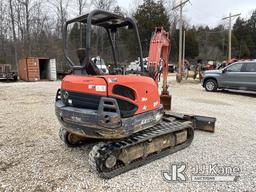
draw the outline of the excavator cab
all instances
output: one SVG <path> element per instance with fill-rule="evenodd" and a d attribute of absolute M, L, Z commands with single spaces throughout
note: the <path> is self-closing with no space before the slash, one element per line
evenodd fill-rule
<path fill-rule="evenodd" d="M 158 90 L 158 84 L 150 77 L 143 75 L 143 64 L 141 44 L 137 26 L 131 18 L 125 17 L 104 11 L 100 10 L 95 10 L 87 14 L 67 21 L 64 29 L 65 39 L 64 47 L 65 57 L 73 71 L 62 80 L 61 87 L 56 96 L 56 114 L 63 127 L 72 135 L 79 135 L 82 137 L 100 139 L 112 139 L 123 138 L 152 126 L 160 121 L 163 114 L 163 106 L 161 105 Z M 116 75 L 115 70 L 122 64 L 120 61 L 121 56 L 126 57 L 130 54 L 119 47 L 124 48 L 127 46 L 116 42 L 120 38 L 126 39 L 133 49 L 138 48 L 138 51 L 133 58 L 140 58 L 141 70 L 141 74 Z M 103 74 L 99 67 L 95 63 L 95 52 L 101 53 L 101 57 L 112 59 L 110 74 Z M 77 54 L 78 60 L 74 60 L 74 50 Z M 71 29 L 68 34 L 68 26 L 74 24 Z M 99 39 L 104 40 L 102 44 L 98 43 Z M 75 45 L 69 42 L 69 39 L 76 43 Z M 74 49 L 77 45 L 78 49 Z"/>
<path fill-rule="evenodd" d="M 94 58 L 93 52 L 97 49 L 101 49 L 101 51 L 96 51 L 97 53 L 106 54 L 109 59 L 111 56 L 111 67 L 110 74 L 114 74 L 116 70 L 122 68 L 117 64 L 119 64 L 121 55 L 125 55 L 125 53 L 120 53 L 119 47 L 127 45 L 118 45 L 117 39 L 120 34 L 129 38 L 126 32 L 133 33 L 132 39 L 129 40 L 134 42 L 132 42 L 132 46 L 136 47 L 137 53 L 135 53 L 136 57 L 134 58 L 140 58 L 140 62 L 142 71 L 143 71 L 143 60 L 141 44 L 137 26 L 132 18 L 125 17 L 112 13 L 101 10 L 94 10 L 88 14 L 77 17 L 66 22 L 64 29 L 64 52 L 67 62 L 72 69 L 74 74 L 95 75 L 102 75 L 100 68 L 99 70 L 92 60 L 93 56 Z M 70 45 L 69 40 L 76 40 L 75 35 L 80 36 L 79 39 L 80 40 L 79 47 L 75 46 L 70 48 L 69 45 Z M 74 49 L 75 47 L 79 61 L 75 61 L 76 59 L 70 57 L 70 49 Z M 68 33 L 69 26 L 73 26 L 70 33 Z M 76 28 L 80 28 L 80 32 L 74 32 Z M 99 39 L 105 42 L 101 42 L 100 48 L 99 48 Z M 107 50 L 102 51 L 103 47 L 107 47 Z"/>
<path fill-rule="evenodd" d="M 64 30 L 65 33 L 64 48 L 65 57 L 74 74 L 93 75 L 103 75 L 104 73 L 101 69 L 100 70 L 92 59 L 95 54 L 95 50 L 98 50 L 99 39 L 108 41 L 108 47 L 105 42 L 101 42 L 101 52 L 100 50 L 101 58 L 105 54 L 109 59 L 111 56 L 110 74 L 124 74 L 124 68 L 120 64 L 120 58 L 125 56 L 127 59 L 131 48 L 128 50 L 120 50 L 119 48 L 125 47 L 127 43 L 132 46 L 133 54 L 133 58 L 139 58 L 140 67 L 138 68 L 141 70 L 132 72 L 135 73 L 153 78 L 158 85 L 158 79 L 156 74 L 159 73 L 157 69 L 162 65 L 160 61 L 162 52 L 163 60 L 167 67 L 169 56 L 168 58 L 169 50 L 169 34 L 163 30 L 163 28 L 157 28 L 152 38 L 150 46 L 148 71 L 144 71 L 145 67 L 143 62 L 142 49 L 137 26 L 133 19 L 101 10 L 95 10 L 87 14 L 67 21 Z M 68 26 L 78 22 L 80 29 L 79 38 L 80 40 L 79 47 L 75 47 L 79 61 L 75 61 L 69 55 Z M 160 96 L 161 103 L 163 104 L 165 110 L 171 110 L 171 96 L 169 95 L 167 83 L 167 77 L 168 69 L 163 65 L 164 70 L 163 71 L 163 89 Z M 126 42 L 117 42 L 118 37 L 122 40 L 126 39 Z M 153 72 L 149 69 L 153 63 Z M 130 63 L 126 60 L 125 66 Z M 109 49 L 103 51 L 103 47 Z M 69 36 L 74 36 L 74 32 Z M 71 32 L 75 30 L 72 28 Z M 83 25 L 84 29 L 81 29 Z M 96 51 L 98 55 L 99 51 Z M 105 36 L 102 34 L 105 33 Z"/>

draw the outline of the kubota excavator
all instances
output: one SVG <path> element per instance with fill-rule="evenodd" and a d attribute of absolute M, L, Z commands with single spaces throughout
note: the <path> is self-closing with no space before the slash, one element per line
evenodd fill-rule
<path fill-rule="evenodd" d="M 56 115 L 62 126 L 59 131 L 60 137 L 67 145 L 73 147 L 85 143 L 91 139 L 99 142 L 93 146 L 89 154 L 89 162 L 93 169 L 103 178 L 110 178 L 137 167 L 185 148 L 189 146 L 193 139 L 194 133 L 194 129 L 199 129 L 213 131 L 215 124 L 215 118 L 191 115 L 176 114 L 169 111 L 171 107 L 171 97 L 168 92 L 168 86 L 167 82 L 168 70 L 169 38 L 168 33 L 161 28 L 156 28 L 151 40 L 149 53 L 147 71 L 143 70 L 142 50 L 138 31 L 136 23 L 130 18 L 99 10 L 95 10 L 87 14 L 65 22 L 65 39 L 64 48 L 65 56 L 72 69 L 72 74 L 68 75 L 62 80 L 61 87 L 57 92 L 55 105 L 56 111 Z M 113 55 L 114 65 L 117 65 L 116 52 L 115 44 L 112 37 L 121 28 L 129 29 L 134 31 L 138 45 L 141 65 L 141 71 L 134 75 L 118 75 L 112 74 L 104 76 L 91 59 L 91 40 L 93 26 L 102 27 L 107 33 Z M 67 31 L 67 26 L 75 22 L 81 22 L 86 26 L 85 37 L 86 43 L 84 48 L 78 48 L 77 53 L 79 58 L 80 64 L 75 64 L 70 58 L 68 54 Z M 160 96 L 158 90 L 158 81 L 161 70 L 163 74 L 163 90 Z"/>

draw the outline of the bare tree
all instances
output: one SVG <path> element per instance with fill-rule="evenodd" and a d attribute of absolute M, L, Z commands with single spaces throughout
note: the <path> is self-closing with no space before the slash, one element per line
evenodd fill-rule
<path fill-rule="evenodd" d="M 117 3 L 116 0 L 96 0 L 92 1 L 92 3 L 96 9 L 107 10 L 107 11 L 111 11 L 115 8 L 114 7 L 116 4 Z"/>
<path fill-rule="evenodd" d="M 112 11 L 115 7 L 116 3 L 117 3 L 116 0 L 95 0 L 93 1 L 92 2 L 92 3 L 94 7 L 94 8 L 108 11 Z M 101 43 L 101 53 L 103 53 L 103 33 L 102 29 L 97 28 L 97 37 L 96 41 L 97 53 L 99 56 L 99 40 Z M 100 35 L 101 41 L 99 38 Z"/>
<path fill-rule="evenodd" d="M 1 45 L 0 58 L 0 60 L 2 56 L 2 60 L 4 60 L 6 56 L 5 42 L 7 30 L 8 26 L 6 20 L 7 20 L 6 15 L 7 15 L 6 12 L 7 8 L 6 3 L 5 5 L 3 1 L 0 1 L 0 35 Z"/>
<path fill-rule="evenodd" d="M 34 8 L 37 3 L 37 1 L 35 0 L 18 0 L 18 2 L 20 5 L 19 11 L 17 12 L 19 15 L 18 19 L 23 19 L 24 26 L 22 31 L 24 32 L 25 30 L 25 55 L 27 56 L 31 56 L 31 22 L 31 18 L 33 15 Z M 24 16 L 23 17 L 23 18 L 20 17 Z M 22 13 L 24 14 L 21 14 Z"/>
<path fill-rule="evenodd" d="M 79 15 L 81 15 L 85 8 L 88 3 L 87 0 L 77 0 L 77 3 L 79 11 Z"/>
<path fill-rule="evenodd" d="M 87 0 L 77 0 L 77 4 L 79 9 L 79 15 L 82 15 L 82 13 L 88 3 Z M 80 28 L 80 47 L 84 46 L 83 45 L 83 33 L 82 35 L 83 31 L 83 27 L 82 29 L 83 25 L 81 22 L 79 26 Z"/>
<path fill-rule="evenodd" d="M 173 6 L 174 8 L 177 4 L 181 3 L 177 0 L 165 0 L 164 3 L 167 11 L 171 26 L 170 32 L 171 32 L 176 29 L 177 24 L 179 20 L 179 14 L 177 9 L 173 10 Z"/>
<path fill-rule="evenodd" d="M 15 24 L 15 18 L 14 13 L 13 2 L 14 1 L 10 0 L 9 1 L 10 14 L 12 29 L 13 42 L 14 54 L 14 59 L 15 65 L 17 70 L 18 69 L 17 64 L 18 66 L 17 62 L 18 58 L 17 60 L 17 41 L 16 37 Z"/>
<path fill-rule="evenodd" d="M 20 52 L 19 50 L 21 56 L 31 56 L 32 54 L 32 50 L 31 35 L 33 35 L 35 29 L 38 24 L 38 20 L 43 20 L 43 15 L 38 14 L 38 10 L 41 10 L 41 1 L 39 0 L 9 0 L 9 5 L 10 9 L 9 13 L 12 25 L 12 29 L 14 40 L 15 38 L 16 46 L 16 50 L 18 45 L 18 44 L 23 48 L 19 48 Z M 18 52 L 17 55 L 19 55 Z"/>
<path fill-rule="evenodd" d="M 67 19 L 68 15 L 68 11 L 67 11 L 69 3 L 69 0 L 53 0 L 55 1 L 48 0 L 49 3 L 54 6 L 57 17 L 57 31 L 60 27 L 61 31 L 60 29 L 60 37 L 63 38 L 64 32 L 64 25 Z"/>
<path fill-rule="evenodd" d="M 127 16 L 128 14 L 131 18 L 133 16 L 137 9 L 138 9 L 139 5 L 143 3 L 143 0 L 132 0 L 130 4 L 129 3 L 129 8 Z"/>

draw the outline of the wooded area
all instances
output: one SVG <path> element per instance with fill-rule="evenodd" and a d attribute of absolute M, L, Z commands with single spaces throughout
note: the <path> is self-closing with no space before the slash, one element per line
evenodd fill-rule
<path fill-rule="evenodd" d="M 63 27 L 66 20 L 85 13 L 96 8 L 115 12 L 116 13 L 133 17 L 137 21 L 142 43 L 144 56 L 147 56 L 148 47 L 151 35 L 155 26 L 162 26 L 171 33 L 171 46 L 172 46 L 170 58 L 171 62 L 177 62 L 178 54 L 178 22 L 179 18 L 177 10 L 172 10 L 176 0 L 166 1 L 161 0 L 157 1 L 152 0 L 134 1 L 133 6 L 130 10 L 125 10 L 119 6 L 115 0 L 47 0 L 43 1 L 39 0 L 0 0 L 0 63 L 10 63 L 14 65 L 19 58 L 31 56 L 43 56 L 57 59 L 57 63 L 64 67 L 65 62 L 63 59 Z M 198 59 L 209 60 L 207 59 L 223 61 L 227 56 L 228 32 L 227 27 L 223 24 L 213 28 L 206 26 L 192 26 L 185 20 L 184 25 L 186 32 L 186 58 L 192 60 Z M 233 57 L 242 58 L 256 58 L 256 9 L 249 18 L 238 18 L 233 26 L 232 43 L 232 53 Z M 128 48 L 133 51 L 132 43 Z M 131 60 L 137 58 L 130 58 Z"/>

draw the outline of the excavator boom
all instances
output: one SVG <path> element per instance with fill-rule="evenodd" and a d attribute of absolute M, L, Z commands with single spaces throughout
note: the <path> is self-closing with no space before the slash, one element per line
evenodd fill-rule
<path fill-rule="evenodd" d="M 162 103 L 165 110 L 170 110 L 171 108 L 171 96 L 169 95 L 168 88 L 168 82 L 167 80 L 168 76 L 168 72 L 169 52 L 170 46 L 169 33 L 165 31 L 162 27 L 157 27 L 151 39 L 148 60 L 148 64 L 147 68 L 149 72 L 149 76 L 153 78 L 155 80 L 156 84 L 158 84 L 161 73 L 163 74 L 162 92 L 161 93 L 160 97 L 161 103 Z"/>

